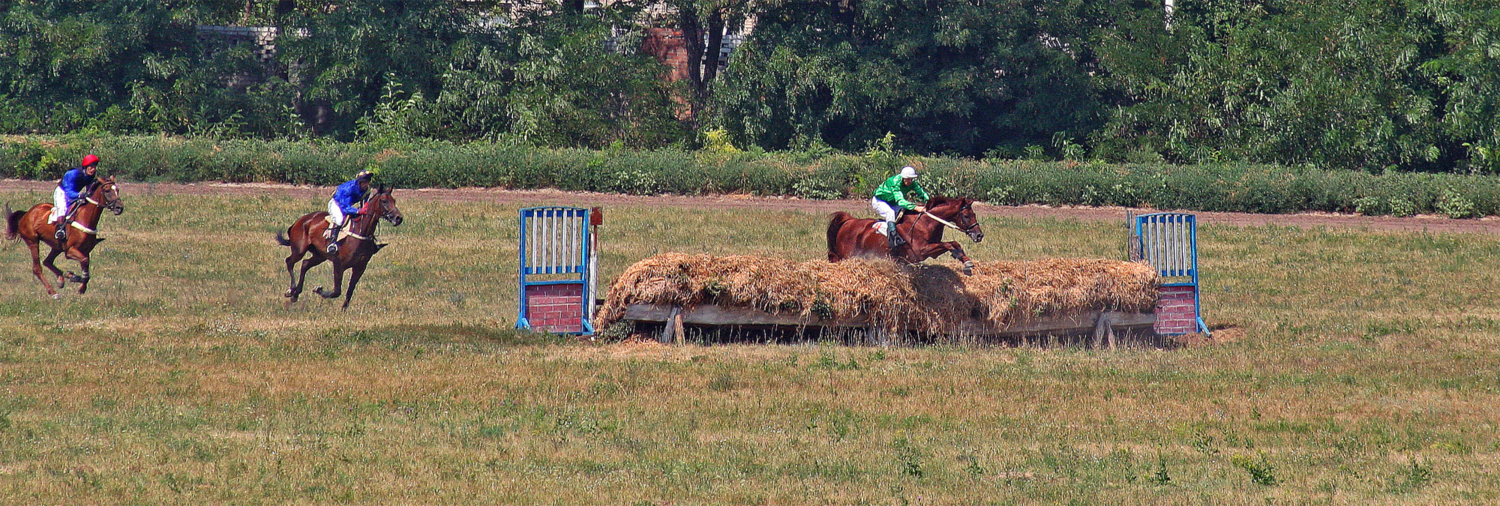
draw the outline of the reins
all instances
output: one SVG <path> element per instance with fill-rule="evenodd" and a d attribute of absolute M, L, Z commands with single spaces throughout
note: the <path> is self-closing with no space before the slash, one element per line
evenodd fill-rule
<path fill-rule="evenodd" d="M 373 241 L 375 234 L 373 233 L 377 228 L 379 220 L 383 217 L 383 213 L 390 212 L 382 205 L 379 206 L 382 214 L 377 214 L 367 211 L 374 211 L 370 208 L 375 205 L 375 199 L 371 198 L 362 208 L 358 217 L 368 219 L 372 222 L 369 226 L 370 230 L 369 236 L 362 235 L 352 230 L 352 226 L 344 232 L 347 236 L 362 240 Z M 363 224 L 362 220 L 358 223 Z"/>
<path fill-rule="evenodd" d="M 68 223 L 69 226 L 90 235 L 98 235 L 97 230 L 93 229 L 86 225 L 75 219 L 70 219 Z M 102 216 L 102 210 L 108 208 L 96 200 L 92 197 L 93 190 L 89 195 L 83 197 L 82 201 L 94 205 L 99 209 Z M 69 213 L 69 217 L 76 216 L 78 208 Z M 97 188 L 103 188 L 102 184 Z M 98 191 L 96 187 L 94 191 Z"/>
<path fill-rule="evenodd" d="M 965 230 L 950 222 L 934 215 L 929 212 L 925 211 L 922 214 L 934 220 L 947 227 L 957 230 L 961 231 L 965 231 Z"/>
<path fill-rule="evenodd" d="M 960 227 L 955 224 L 924 210 L 922 214 L 930 218 L 947 227 L 963 232 L 968 233 L 968 230 Z"/>

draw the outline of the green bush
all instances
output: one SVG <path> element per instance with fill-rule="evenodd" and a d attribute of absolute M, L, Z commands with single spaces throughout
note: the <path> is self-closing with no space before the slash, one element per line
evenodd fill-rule
<path fill-rule="evenodd" d="M 174 181 L 275 182 L 323 185 L 339 184 L 361 169 L 378 168 L 382 182 L 400 187 L 462 187 L 541 188 L 633 194 L 720 194 L 783 195 L 814 199 L 867 198 L 878 184 L 904 164 L 923 166 L 923 184 L 931 193 L 972 198 L 1002 205 L 1107 205 L 1191 210 L 1272 213 L 1320 211 L 1402 216 L 1421 213 L 1438 213 L 1457 218 L 1493 215 L 1500 211 L 1500 176 L 1388 172 L 1380 175 L 1357 171 L 1226 163 L 1198 165 L 1124 164 L 904 157 L 877 149 L 861 155 L 820 152 L 689 151 L 673 149 L 638 151 L 616 146 L 603 150 L 539 148 L 519 143 L 456 144 L 428 141 L 400 144 L 233 140 L 152 136 L 0 137 L 0 177 L 54 181 L 87 152 L 102 156 L 104 172 L 134 181 Z"/>

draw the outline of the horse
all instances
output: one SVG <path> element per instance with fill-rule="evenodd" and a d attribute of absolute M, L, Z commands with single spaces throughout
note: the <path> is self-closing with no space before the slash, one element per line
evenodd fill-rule
<path fill-rule="evenodd" d="M 49 218 L 54 206 L 50 203 L 40 203 L 25 211 L 11 211 L 8 204 L 3 208 L 7 220 L 5 236 L 8 240 L 21 239 L 29 247 L 33 260 L 33 273 L 55 300 L 60 296 L 42 273 L 43 265 L 57 277 L 57 289 L 64 288 L 66 281 L 70 280 L 79 284 L 78 293 L 83 295 L 87 292 L 90 275 L 90 254 L 96 245 L 105 239 L 98 237 L 98 224 L 104 208 L 119 216 L 124 210 L 115 180 L 111 178 L 97 180 L 84 189 L 84 201 L 73 209 L 71 229 L 62 242 L 55 238 L 56 226 L 49 222 Z M 56 256 L 66 253 L 66 257 L 79 263 L 82 273 L 78 275 L 70 271 L 65 274 L 54 263 Z M 42 260 L 39 247 L 43 242 L 51 248 L 50 253 Z"/>
<path fill-rule="evenodd" d="M 315 287 L 314 292 L 327 299 L 334 299 L 341 295 L 344 270 L 351 270 L 348 288 L 342 308 L 346 310 L 370 259 L 387 245 L 376 243 L 375 232 L 379 221 L 383 219 L 395 226 L 401 225 L 403 218 L 390 189 L 382 186 L 365 204 L 359 212 L 348 217 L 348 236 L 339 242 L 340 246 L 336 253 L 327 253 L 328 239 L 324 238 L 324 231 L 330 226 L 327 212 L 315 212 L 304 215 L 288 228 L 285 235 L 279 231 L 275 238 L 280 245 L 290 247 L 290 254 L 284 262 L 292 284 L 283 296 L 289 299 L 289 304 L 298 301 L 308 270 L 326 261 L 332 262 L 334 285 L 332 291 L 324 291 L 322 286 Z M 297 261 L 302 261 L 300 274 L 293 273 Z M 312 253 L 311 257 L 301 260 L 307 253 Z"/>
<path fill-rule="evenodd" d="M 898 247 L 894 252 L 890 250 L 888 237 L 876 230 L 874 226 L 885 226 L 881 220 L 869 219 L 857 219 L 843 211 L 831 214 L 827 232 L 828 259 L 831 263 L 857 256 L 888 256 L 908 264 L 914 264 L 947 252 L 963 263 L 965 275 L 972 275 L 974 264 L 957 242 L 943 242 L 942 237 L 944 228 L 949 227 L 962 231 L 977 243 L 983 241 L 983 232 L 972 208 L 973 201 L 969 199 L 940 197 L 932 197 L 927 203 L 927 212 L 920 214 L 905 212 L 898 218 L 896 227 L 909 239 L 909 243 Z"/>

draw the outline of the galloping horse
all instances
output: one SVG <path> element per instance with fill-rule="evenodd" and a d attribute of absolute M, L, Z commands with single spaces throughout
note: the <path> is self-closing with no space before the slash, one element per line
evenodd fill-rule
<path fill-rule="evenodd" d="M 827 231 L 828 258 L 831 263 L 857 256 L 889 256 L 907 263 L 918 263 L 926 259 L 939 256 L 945 252 L 951 253 L 954 258 L 963 262 L 965 274 L 972 274 L 974 264 L 957 242 L 943 242 L 942 235 L 945 227 L 952 227 L 964 232 L 976 243 L 983 241 L 983 233 L 972 207 L 973 201 L 969 199 L 934 197 L 927 202 L 927 213 L 919 214 L 903 213 L 896 225 L 909 239 L 909 244 L 899 246 L 893 253 L 889 247 L 889 239 L 874 228 L 877 224 L 885 226 L 879 219 L 857 219 L 845 212 L 833 213 Z"/>
<path fill-rule="evenodd" d="M 342 309 L 347 309 L 356 287 L 371 257 L 386 245 L 375 243 L 375 231 L 380 219 L 384 219 L 394 226 L 399 226 L 404 221 L 389 187 L 381 187 L 359 212 L 349 217 L 353 222 L 347 225 L 348 235 L 341 242 L 336 254 L 326 253 L 329 240 L 324 238 L 324 232 L 329 226 L 327 212 L 315 212 L 303 216 L 287 229 L 287 238 L 279 231 L 276 236 L 277 243 L 292 249 L 285 261 L 291 284 L 284 296 L 295 302 L 299 299 L 308 269 L 327 261 L 332 261 L 334 286 L 332 291 L 325 292 L 322 286 L 314 287 L 314 293 L 329 299 L 340 297 L 344 270 L 351 270 L 348 289 Z M 294 274 L 294 265 L 310 251 L 313 255 L 302 262 L 300 274 Z"/>
<path fill-rule="evenodd" d="M 98 180 L 84 190 L 85 200 L 73 210 L 72 230 L 67 233 L 65 242 L 55 239 L 56 226 L 48 222 L 54 204 L 44 203 L 35 205 L 28 211 L 11 211 L 7 204 L 4 213 L 7 219 L 6 240 L 22 239 L 29 246 L 33 260 L 33 272 L 46 289 L 48 294 L 58 299 L 57 292 L 43 275 L 42 265 L 57 276 L 57 288 L 62 289 L 68 280 L 79 283 L 78 294 L 86 293 L 90 276 L 90 254 L 93 248 L 104 239 L 98 237 L 98 224 L 104 208 L 119 216 L 124 210 L 116 184 L 113 177 Z M 81 275 L 61 271 L 54 263 L 56 257 L 64 252 L 68 259 L 77 260 L 82 271 Z M 46 243 L 52 251 L 42 260 L 40 253 L 40 243 Z"/>

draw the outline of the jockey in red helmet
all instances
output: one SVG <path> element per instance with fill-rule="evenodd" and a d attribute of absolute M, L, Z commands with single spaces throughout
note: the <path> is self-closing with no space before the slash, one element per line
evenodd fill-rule
<path fill-rule="evenodd" d="M 96 155 L 88 154 L 83 157 L 79 166 L 66 172 L 54 192 L 54 205 L 49 221 L 56 226 L 55 237 L 60 241 L 66 240 L 66 231 L 68 223 L 71 219 L 71 212 L 78 202 L 87 196 L 81 193 L 97 180 L 95 176 L 99 159 Z"/>

